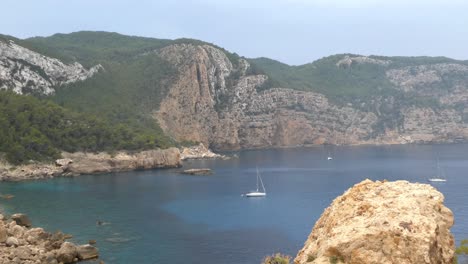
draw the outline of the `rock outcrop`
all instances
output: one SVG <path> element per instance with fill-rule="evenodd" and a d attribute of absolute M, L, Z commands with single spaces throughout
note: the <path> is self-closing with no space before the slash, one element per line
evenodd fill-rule
<path fill-rule="evenodd" d="M 387 263 L 412 264 L 436 263 L 447 264 L 453 263 L 455 246 L 453 237 L 449 230 L 454 222 L 453 213 L 443 204 L 444 196 L 430 185 L 424 184 L 410 183 L 406 181 L 386 182 L 365 180 L 349 189 L 341 196 L 337 197 L 325 211 L 315 225 L 303 248 L 299 252 L 295 260 L 295 264 L 310 263 L 352 263 L 383 264 Z"/>
<path fill-rule="evenodd" d="M 7 89 L 12 90 L 19 94 L 32 94 L 49 95 L 54 93 L 57 86 L 84 80 L 96 74 L 99 70 L 103 69 L 101 65 L 97 65 L 89 69 L 85 69 L 82 65 L 76 62 L 72 64 L 65 64 L 58 59 L 47 57 L 31 50 L 18 45 L 11 41 L 4 41 L 0 40 L 0 89 Z"/>
<path fill-rule="evenodd" d="M 4 219 L 3 215 L 0 215 L 0 264 L 41 264 L 74 263 L 83 260 L 93 259 L 98 257 L 98 250 L 94 247 L 90 245 L 84 245 L 78 246 L 72 243 L 64 241 L 71 236 L 60 233 L 49 233 L 40 228 L 28 228 L 17 224 L 17 221 L 10 219 Z"/>
<path fill-rule="evenodd" d="M 4 164 L 0 168 L 0 180 L 16 181 L 53 178 L 59 176 L 75 176 L 81 174 L 85 174 L 104 173 L 126 171 L 142 169 L 169 168 L 181 167 L 181 161 L 179 149 L 175 148 L 158 150 L 151 150 L 134 153 L 119 152 L 114 155 L 106 153 L 62 153 L 63 159 L 59 159 L 53 164 L 45 164 L 41 163 L 24 165 L 16 167 Z"/>
<path fill-rule="evenodd" d="M 227 157 L 223 155 L 217 154 L 213 152 L 209 149 L 205 147 L 203 143 L 194 146 L 188 147 L 183 147 L 180 152 L 181 158 L 181 160 L 196 159 L 207 159 L 218 158 L 227 159 Z"/>

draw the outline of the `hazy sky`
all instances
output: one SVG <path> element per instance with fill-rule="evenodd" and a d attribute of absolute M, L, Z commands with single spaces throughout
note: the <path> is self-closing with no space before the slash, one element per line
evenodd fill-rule
<path fill-rule="evenodd" d="M 289 64 L 303 64 L 331 54 L 342 53 L 414 56 L 418 55 L 443 56 L 468 60 L 468 0 L 271 0 L 169 0 L 165 1 L 135 0 L 2 0 L 1 5 L 0 33 L 23 38 L 33 36 L 47 36 L 56 33 L 67 33 L 82 30 L 98 30 L 118 32 L 123 34 L 172 39 L 183 37 L 195 38 L 214 43 L 246 57 L 270 57 Z"/>

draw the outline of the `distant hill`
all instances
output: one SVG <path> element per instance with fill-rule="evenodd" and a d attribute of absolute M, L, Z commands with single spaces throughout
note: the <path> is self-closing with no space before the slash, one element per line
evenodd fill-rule
<path fill-rule="evenodd" d="M 292 66 L 267 58 L 247 59 L 210 43 L 191 39 L 170 40 L 121 35 L 117 33 L 82 31 L 73 33 L 23 39 L 0 34 L 0 88 L 38 97 L 42 102 L 51 101 L 63 111 L 85 116 L 92 116 L 106 123 L 106 127 L 123 126 L 132 131 L 127 139 L 132 142 L 142 135 L 152 135 L 151 144 L 130 144 L 112 143 L 92 150 L 132 149 L 162 147 L 189 142 L 202 142 L 216 149 L 233 149 L 318 144 L 379 144 L 425 142 L 452 142 L 465 141 L 468 137 L 468 112 L 464 109 L 468 102 L 468 62 L 441 57 L 393 57 L 340 54 L 323 58 L 308 64 Z M 77 150 L 85 148 L 76 145 Z M 60 151 L 60 146 L 53 147 Z"/>

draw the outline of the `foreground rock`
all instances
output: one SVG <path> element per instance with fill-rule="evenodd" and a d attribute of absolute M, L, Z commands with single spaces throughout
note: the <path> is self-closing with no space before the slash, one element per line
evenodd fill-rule
<path fill-rule="evenodd" d="M 42 228 L 28 228 L 17 224 L 17 219 L 1 220 L 0 222 L 0 264 L 7 263 L 41 264 L 74 263 L 81 260 L 93 259 L 98 257 L 98 250 L 94 247 L 90 245 L 86 245 L 78 246 L 72 243 L 64 241 L 71 236 L 60 233 L 52 234 L 44 231 Z M 27 218 L 24 214 L 21 215 Z"/>
<path fill-rule="evenodd" d="M 62 153 L 64 158 L 56 161 L 55 164 L 45 164 L 41 163 L 24 165 L 16 167 L 6 164 L 0 164 L 0 180 L 16 181 L 51 178 L 59 176 L 75 176 L 81 174 L 85 174 L 104 173 L 126 171 L 141 169 L 168 168 L 181 167 L 180 151 L 176 148 L 168 148 L 170 149 L 144 151 L 131 154 L 126 152 L 119 152 L 115 155 L 111 155 L 107 153 Z"/>
<path fill-rule="evenodd" d="M 454 238 L 448 229 L 454 224 L 453 213 L 443 205 L 444 196 L 434 188 L 426 184 L 414 184 L 406 181 L 384 182 L 366 180 L 356 185 L 334 200 L 316 223 L 309 237 L 295 259 L 295 263 L 361 263 L 374 264 L 397 263 L 402 264 L 447 263 L 453 263 L 454 253 Z"/>

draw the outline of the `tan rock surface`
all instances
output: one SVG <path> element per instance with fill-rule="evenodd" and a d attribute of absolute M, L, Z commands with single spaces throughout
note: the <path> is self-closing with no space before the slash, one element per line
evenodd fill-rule
<path fill-rule="evenodd" d="M 228 157 L 212 152 L 209 148 L 208 150 L 203 143 L 199 143 L 201 144 L 195 146 L 187 147 L 182 148 L 181 153 L 181 160 L 194 159 L 217 158 L 222 158 L 224 159 Z"/>
<path fill-rule="evenodd" d="M 365 180 L 349 189 L 341 196 L 337 197 L 325 211 L 315 225 L 303 248 L 299 252 L 295 260 L 295 264 L 310 263 L 329 263 L 334 260 L 338 263 L 350 263 L 383 264 L 387 263 L 410 264 L 438 263 L 445 264 L 452 263 L 454 256 L 454 239 L 449 230 L 454 220 L 452 212 L 443 204 L 444 196 L 433 187 L 426 184 L 410 183 L 406 181 L 385 182 Z"/>
<path fill-rule="evenodd" d="M 65 240 L 71 236 L 58 232 L 53 234 L 46 232 L 41 228 L 30 228 L 21 226 L 16 224 L 15 220 L 11 219 L 2 219 L 0 222 L 0 264 L 20 263 L 27 264 L 60 263 L 75 263 L 79 260 L 83 260 L 98 257 L 98 250 L 94 247 L 90 245 L 86 245 L 78 246 Z"/>
<path fill-rule="evenodd" d="M 0 163 L 0 180 L 15 181 L 52 178 L 58 176 L 70 176 L 82 174 L 103 173 L 124 171 L 128 171 L 138 169 L 172 168 L 181 166 L 180 151 L 176 148 L 151 150 L 133 153 L 119 152 L 114 155 L 106 153 L 62 153 L 64 159 L 57 160 L 54 164 L 48 164 L 40 163 L 23 165 L 15 167 L 8 164 Z"/>

